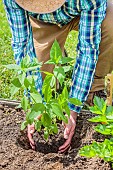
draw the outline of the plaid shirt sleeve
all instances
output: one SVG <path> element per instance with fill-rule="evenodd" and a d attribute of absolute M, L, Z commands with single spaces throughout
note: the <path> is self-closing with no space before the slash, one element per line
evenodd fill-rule
<path fill-rule="evenodd" d="M 14 53 L 14 57 L 16 61 L 17 64 L 20 64 L 21 61 L 24 56 L 29 55 L 31 60 L 31 62 L 33 58 L 37 56 L 36 55 L 33 43 L 32 29 L 30 23 L 28 15 L 28 13 L 17 5 L 15 2 L 15 0 L 3 0 L 5 7 L 5 11 L 6 9 L 7 16 L 10 26 L 12 34 L 12 46 Z M 39 92 L 41 91 L 42 84 L 42 80 L 41 73 L 37 70 L 36 74 L 37 76 L 36 83 L 36 87 Z M 30 71 L 28 74 L 32 74 Z"/>
<path fill-rule="evenodd" d="M 79 99 L 83 104 L 86 100 L 92 85 L 94 75 L 97 61 L 98 61 L 99 49 L 99 45 L 101 38 L 101 26 L 102 22 L 105 17 L 106 11 L 106 1 L 103 1 L 103 2 L 100 7 L 97 8 L 92 10 L 85 10 L 81 11 L 81 15 L 79 27 L 78 45 L 77 48 L 77 56 L 76 63 L 74 67 L 72 78 L 72 84 L 70 92 L 70 97 Z M 70 109 L 74 111 L 79 113 L 82 110 L 80 109 L 84 106 L 79 107 L 69 103 L 69 105 Z"/>

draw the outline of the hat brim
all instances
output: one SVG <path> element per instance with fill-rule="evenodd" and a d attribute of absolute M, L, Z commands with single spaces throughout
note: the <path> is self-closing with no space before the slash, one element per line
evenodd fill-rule
<path fill-rule="evenodd" d="M 15 0 L 18 5 L 24 9 L 30 12 L 38 13 L 40 14 L 49 13 L 53 12 L 59 8 L 64 4 L 66 0 Z"/>

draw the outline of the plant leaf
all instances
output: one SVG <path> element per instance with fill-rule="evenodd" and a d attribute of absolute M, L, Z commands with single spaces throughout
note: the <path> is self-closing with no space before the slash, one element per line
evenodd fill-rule
<path fill-rule="evenodd" d="M 65 66 L 61 67 L 63 68 L 65 73 L 69 71 L 73 70 L 73 66 Z"/>
<path fill-rule="evenodd" d="M 64 109 L 65 109 L 66 114 L 70 117 L 70 110 L 68 106 L 69 105 L 65 105 Z"/>
<path fill-rule="evenodd" d="M 24 71 L 22 74 L 18 75 L 19 80 L 22 85 L 23 85 L 26 75 Z"/>
<path fill-rule="evenodd" d="M 93 113 L 102 115 L 103 113 L 100 111 L 101 110 L 96 107 L 98 106 L 91 106 L 93 107 L 89 107 L 90 111 Z"/>
<path fill-rule="evenodd" d="M 30 95 L 32 98 L 31 99 L 36 103 L 42 103 L 42 98 L 41 94 L 37 92 L 38 93 L 30 93 Z"/>
<path fill-rule="evenodd" d="M 51 123 L 51 119 L 49 115 L 46 113 L 44 113 L 41 118 L 41 121 L 44 127 L 49 127 Z"/>
<path fill-rule="evenodd" d="M 44 94 L 46 90 L 47 87 L 50 86 L 51 80 L 52 80 L 52 76 L 51 75 L 47 75 L 44 80 L 42 88 L 42 93 Z"/>
<path fill-rule="evenodd" d="M 28 88 L 30 84 L 27 78 L 25 78 L 24 81 L 24 85 L 26 89 Z"/>
<path fill-rule="evenodd" d="M 92 145 L 87 145 L 83 147 L 82 147 L 79 152 L 80 155 L 83 156 L 90 158 L 96 156 L 96 152 L 95 151 L 92 147 Z"/>
<path fill-rule="evenodd" d="M 39 64 L 37 64 L 33 66 L 33 64 L 31 63 L 25 67 L 28 67 L 24 70 L 27 72 L 32 71 L 34 71 L 41 67 L 41 65 Z"/>
<path fill-rule="evenodd" d="M 12 83 L 15 87 L 20 88 L 22 85 L 20 82 L 19 78 L 15 78 L 12 82 Z"/>
<path fill-rule="evenodd" d="M 30 57 L 29 56 L 25 56 L 21 61 L 21 68 L 23 69 L 27 68 L 30 62 Z"/>
<path fill-rule="evenodd" d="M 72 104 L 78 106 L 82 105 L 82 103 L 79 99 L 73 98 L 69 98 L 68 101 Z"/>
<path fill-rule="evenodd" d="M 44 94 L 44 98 L 46 102 L 49 102 L 51 100 L 52 96 L 52 91 L 49 85 L 48 88 L 46 85 L 45 93 Z"/>
<path fill-rule="evenodd" d="M 21 89 L 17 87 L 16 87 L 12 84 L 11 91 L 11 98 Z"/>
<path fill-rule="evenodd" d="M 95 106 L 99 109 L 98 110 L 102 111 L 103 107 L 105 103 L 104 99 L 102 98 L 98 98 L 100 97 L 95 96 L 93 101 Z"/>
<path fill-rule="evenodd" d="M 113 112 L 109 113 L 107 113 L 106 118 L 112 120 L 113 120 Z"/>
<path fill-rule="evenodd" d="M 44 82 L 42 88 L 42 92 L 44 96 L 45 101 L 48 102 L 49 102 L 49 101 L 52 97 L 52 91 L 50 85 L 52 80 L 52 76 L 51 75 L 47 75 L 45 79 L 44 78 Z"/>
<path fill-rule="evenodd" d="M 29 102 L 27 97 L 25 95 L 21 100 L 21 105 L 25 112 L 26 110 L 27 112 L 28 104 Z"/>
<path fill-rule="evenodd" d="M 43 64 L 56 64 L 56 61 L 53 59 L 51 59 L 46 62 Z"/>
<path fill-rule="evenodd" d="M 57 134 L 58 133 L 58 129 L 57 124 L 51 124 L 50 128 L 51 128 L 54 133 Z"/>
<path fill-rule="evenodd" d="M 69 57 L 62 57 L 59 62 L 59 64 L 66 64 L 72 62 L 70 61 L 74 61 L 74 59 Z"/>
<path fill-rule="evenodd" d="M 26 127 L 28 124 L 25 120 L 23 123 L 22 121 L 21 127 L 22 132 Z"/>
<path fill-rule="evenodd" d="M 90 119 L 88 119 L 88 121 L 93 122 L 102 122 L 107 123 L 107 120 L 105 116 L 101 115 L 102 116 L 96 116 Z"/>
<path fill-rule="evenodd" d="M 62 92 L 62 96 L 64 99 L 68 99 L 69 95 L 68 97 L 68 91 L 66 86 L 65 85 Z"/>
<path fill-rule="evenodd" d="M 41 115 L 43 113 L 45 109 L 45 105 L 42 103 L 37 103 L 32 106 L 32 111 L 39 112 L 40 112 Z"/>
<path fill-rule="evenodd" d="M 113 111 L 113 106 L 108 106 L 106 110 L 106 114 L 110 112 L 112 113 Z"/>
<path fill-rule="evenodd" d="M 54 75 L 52 73 L 45 71 L 39 71 L 45 73 L 47 75 L 48 75 L 52 77 Z M 46 78 L 48 76 L 44 77 Z M 45 80 L 45 79 L 44 79 L 44 80 Z"/>
<path fill-rule="evenodd" d="M 38 121 L 35 122 L 35 128 L 39 133 L 41 130 L 42 122 L 38 120 Z"/>
<path fill-rule="evenodd" d="M 64 115 L 60 106 L 58 103 L 52 103 L 52 109 L 54 113 L 57 117 L 59 117 L 66 123 L 68 123 L 67 117 Z"/>
<path fill-rule="evenodd" d="M 52 76 L 51 82 L 50 83 L 50 87 L 53 88 L 55 86 L 56 80 L 55 76 Z"/>
<path fill-rule="evenodd" d="M 57 41 L 58 40 L 55 40 L 50 51 L 50 60 L 51 58 L 53 62 L 54 60 L 54 64 L 58 64 L 58 63 L 62 56 L 62 51 Z"/>
<path fill-rule="evenodd" d="M 101 124 L 97 125 L 94 129 L 96 129 L 94 130 L 102 134 L 106 135 L 110 135 L 111 134 L 111 130 L 109 128 L 108 129 L 106 125 Z"/>
<path fill-rule="evenodd" d="M 45 108 L 44 104 L 40 103 L 35 103 L 37 104 L 34 104 L 31 110 L 31 111 L 27 116 L 27 121 L 33 122 L 35 118 L 36 120 L 37 116 L 40 116 L 42 113 L 43 115 L 43 113 L 45 109 Z"/>
<path fill-rule="evenodd" d="M 63 84 L 61 83 L 63 83 L 65 78 L 65 74 L 64 70 L 60 65 L 59 67 L 55 67 L 53 71 L 53 72 L 55 76 L 58 80 L 61 85 Z"/>
<path fill-rule="evenodd" d="M 5 67 L 9 69 L 17 70 L 21 70 L 21 67 L 19 65 L 15 64 L 9 64 L 7 65 L 2 65 Z"/>

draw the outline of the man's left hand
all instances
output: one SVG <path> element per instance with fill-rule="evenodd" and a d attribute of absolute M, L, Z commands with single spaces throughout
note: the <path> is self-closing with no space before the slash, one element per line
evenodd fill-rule
<path fill-rule="evenodd" d="M 68 124 L 64 124 L 63 122 L 65 130 L 64 131 L 64 138 L 66 139 L 65 143 L 61 146 L 59 147 L 59 151 L 57 152 L 61 153 L 65 152 L 70 146 L 72 139 L 72 138 L 74 134 L 76 125 L 77 113 L 73 111 L 70 111 L 70 117 L 68 119 Z"/>

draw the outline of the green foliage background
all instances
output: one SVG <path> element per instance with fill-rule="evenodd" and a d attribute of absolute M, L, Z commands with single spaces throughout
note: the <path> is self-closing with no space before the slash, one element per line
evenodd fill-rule
<path fill-rule="evenodd" d="M 15 63 L 13 55 L 13 52 L 11 46 L 11 34 L 9 26 L 7 21 L 6 16 L 3 5 L 2 0 L 0 0 L 0 94 L 0 98 L 5 98 L 7 99 L 11 97 L 10 90 L 11 81 L 13 78 L 15 73 L 6 69 L 6 68 L 1 67 L 4 63 L 5 64 Z M 76 51 L 77 37 L 78 33 L 74 31 L 71 31 L 68 36 L 65 45 L 65 47 L 69 57 L 76 57 Z M 13 100 L 14 99 L 19 99 L 21 95 L 21 92 L 14 96 Z"/>

